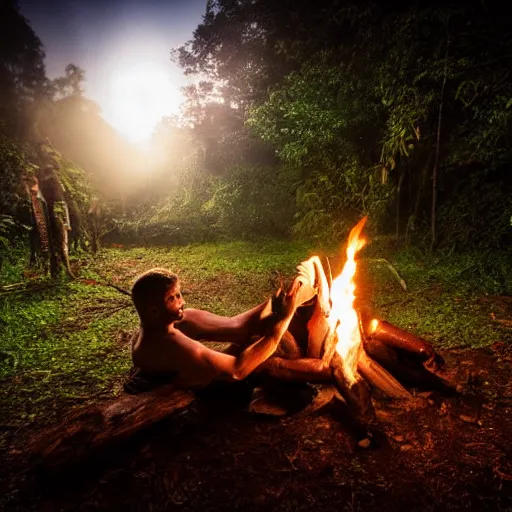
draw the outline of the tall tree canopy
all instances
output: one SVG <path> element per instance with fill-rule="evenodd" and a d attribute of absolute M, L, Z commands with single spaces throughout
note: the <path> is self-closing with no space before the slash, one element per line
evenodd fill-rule
<path fill-rule="evenodd" d="M 45 73 L 43 45 L 30 26 L 27 20 L 20 14 L 18 4 L 13 0 L 3 0 L 0 4 L 0 131 L 4 134 L 16 136 L 22 136 L 27 127 L 28 121 L 27 116 L 30 105 L 45 93 L 47 82 Z"/>
<path fill-rule="evenodd" d="M 509 77 L 512 66 L 512 36 L 505 10 L 495 2 L 378 2 L 325 1 L 271 2 L 267 0 L 213 0 L 208 3 L 203 22 L 196 30 L 193 39 L 173 54 L 186 72 L 204 75 L 232 109 L 262 139 L 271 145 L 280 159 L 295 177 L 298 207 L 296 231 L 303 234 L 326 236 L 356 215 L 369 212 L 374 223 L 401 236 L 452 246 L 502 245 L 506 242 L 512 208 L 509 192 L 511 186 L 510 119 L 512 103 L 512 86 Z M 482 236 L 484 226 L 491 227 L 489 235 Z"/>

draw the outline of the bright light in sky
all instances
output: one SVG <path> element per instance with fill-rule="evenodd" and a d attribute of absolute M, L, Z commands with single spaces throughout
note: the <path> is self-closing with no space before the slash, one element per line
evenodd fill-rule
<path fill-rule="evenodd" d="M 106 96 L 103 105 L 103 117 L 131 142 L 142 142 L 149 139 L 157 123 L 163 116 L 177 113 L 183 98 L 177 84 L 173 82 L 170 70 L 164 66 L 156 63 L 137 64 L 113 70 L 108 80 Z"/>
<path fill-rule="evenodd" d="M 62 77 L 66 64 L 73 63 L 84 69 L 86 77 L 85 95 L 98 104 L 105 120 L 132 142 L 144 142 L 150 138 L 156 123 L 164 116 L 177 113 L 182 99 L 180 89 L 191 81 L 178 66 L 170 60 L 169 49 L 178 47 L 191 38 L 205 11 L 207 0 L 18 0 L 23 15 L 27 17 L 44 44 L 46 56 L 46 70 L 49 78 Z"/>

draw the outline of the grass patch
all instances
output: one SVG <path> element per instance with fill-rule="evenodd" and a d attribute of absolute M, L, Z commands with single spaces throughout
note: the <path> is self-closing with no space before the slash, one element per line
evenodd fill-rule
<path fill-rule="evenodd" d="M 131 365 L 129 349 L 129 335 L 137 326 L 137 317 L 129 299 L 113 289 L 97 283 L 110 282 L 129 289 L 136 275 L 155 266 L 165 267 L 180 273 L 188 306 L 208 309 L 218 314 L 230 315 L 239 313 L 266 299 L 276 288 L 276 271 L 286 277 L 293 274 L 295 266 L 313 253 L 307 245 L 277 241 L 235 242 L 159 248 L 134 247 L 105 249 L 96 256 L 83 255 L 72 262 L 80 278 L 75 281 L 30 280 L 25 290 L 0 294 L 0 413 L 9 427 L 51 424 L 70 407 L 119 393 L 121 380 Z M 387 267 L 373 259 L 386 257 L 376 245 L 362 255 L 360 276 L 376 315 L 422 336 L 443 348 L 455 346 L 473 347 L 487 345 L 499 340 L 511 341 L 510 332 L 493 323 L 493 315 L 499 318 L 509 314 L 509 303 L 495 296 L 497 286 L 491 277 L 485 277 L 485 264 L 476 257 L 426 258 L 412 251 L 386 256 L 407 284 L 407 291 L 403 290 Z M 23 280 L 24 259 L 19 262 L 11 262 L 2 269 L 1 278 L 3 285 Z"/>
<path fill-rule="evenodd" d="M 473 348 L 486 346 L 499 341 L 512 341 L 510 329 L 504 328 L 493 320 L 510 317 L 512 303 L 502 295 L 508 293 L 506 275 L 500 271 L 504 262 L 494 255 L 485 254 L 472 254 L 429 257 L 413 250 L 402 250 L 389 256 L 388 260 L 407 285 L 407 291 L 403 290 L 395 276 L 383 262 L 371 262 L 371 257 L 367 259 L 367 270 L 373 283 L 372 300 L 376 315 L 394 324 L 424 337 L 439 348 L 462 347 Z M 374 255 L 379 250 L 374 248 L 370 256 Z"/>
<path fill-rule="evenodd" d="M 75 281 L 31 280 L 25 288 L 0 296 L 0 350 L 1 414 L 11 427 L 50 424 L 71 406 L 84 404 L 91 399 L 111 396 L 119 391 L 122 379 L 131 365 L 129 335 L 137 327 L 138 319 L 129 299 L 113 289 L 97 283 L 111 282 L 129 289 L 136 275 L 155 266 L 166 267 L 178 272 L 182 278 L 186 301 L 190 307 L 205 308 L 219 314 L 231 315 L 244 311 L 268 297 L 275 287 L 275 271 L 286 276 L 292 274 L 297 263 L 309 256 L 305 245 L 268 241 L 262 244 L 238 242 L 167 248 L 119 248 L 102 250 L 95 258 L 86 255 L 73 261 L 80 278 Z M 19 282 L 22 273 L 9 272 L 3 283 Z"/>
<path fill-rule="evenodd" d="M 0 266 L 0 286 L 8 285 L 19 282 L 26 278 L 26 269 L 29 259 L 28 250 L 17 247 L 15 247 L 10 249 L 8 257 L 2 260 Z"/>

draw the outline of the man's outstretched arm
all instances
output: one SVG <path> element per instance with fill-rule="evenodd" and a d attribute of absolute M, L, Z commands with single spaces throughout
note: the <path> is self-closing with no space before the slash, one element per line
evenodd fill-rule
<path fill-rule="evenodd" d="M 197 309 L 185 309 L 183 320 L 176 325 L 179 330 L 192 339 L 225 342 L 230 342 L 239 345 L 245 345 L 250 339 L 252 335 L 264 334 L 267 324 L 266 316 L 268 316 L 266 312 L 269 308 L 269 300 L 247 311 L 233 317 L 228 317 L 214 314 L 208 311 Z"/>
<path fill-rule="evenodd" d="M 297 307 L 297 298 L 302 285 L 301 280 L 295 280 L 287 294 L 280 293 L 273 300 L 273 311 L 266 334 L 242 351 L 237 357 L 209 349 L 177 330 L 171 334 L 174 343 L 180 347 L 179 353 L 182 360 L 182 367 L 177 378 L 177 383 L 184 386 L 205 384 L 215 379 L 226 379 L 239 380 L 243 379 L 262 363 L 272 356 L 288 327 Z"/>

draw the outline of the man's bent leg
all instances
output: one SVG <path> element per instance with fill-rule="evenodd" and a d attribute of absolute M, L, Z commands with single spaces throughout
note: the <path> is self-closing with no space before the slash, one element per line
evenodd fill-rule
<path fill-rule="evenodd" d="M 305 358 L 291 360 L 278 357 L 271 357 L 257 368 L 254 373 L 258 375 L 271 377 L 277 379 L 288 381 L 307 382 L 315 383 L 318 382 L 326 382 L 330 381 L 332 377 L 330 368 L 321 359 Z"/>

